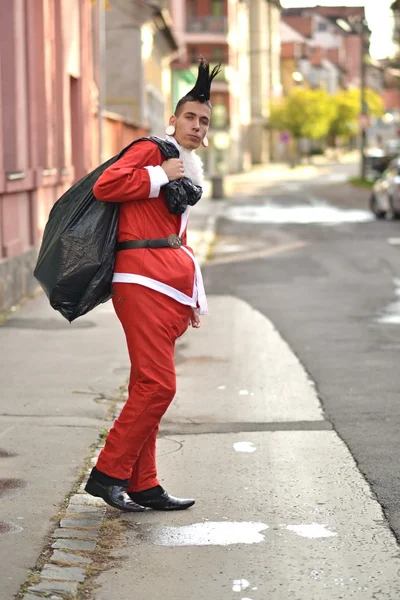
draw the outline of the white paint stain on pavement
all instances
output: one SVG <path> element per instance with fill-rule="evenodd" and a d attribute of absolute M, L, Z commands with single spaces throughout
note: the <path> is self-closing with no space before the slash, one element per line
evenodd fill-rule
<path fill-rule="evenodd" d="M 393 302 L 389 304 L 383 312 L 379 318 L 378 316 L 377 322 L 387 324 L 400 324 L 400 279 L 394 279 L 393 283 L 395 287 L 395 295 L 397 299 Z"/>
<path fill-rule="evenodd" d="M 245 396 L 249 395 L 249 391 L 245 389 L 243 389 L 239 391 L 239 395 L 245 395 Z"/>
<path fill-rule="evenodd" d="M 257 449 L 252 442 L 242 441 L 244 442 L 237 442 L 233 444 L 233 448 L 238 452 L 247 453 L 252 453 L 256 451 Z"/>
<path fill-rule="evenodd" d="M 244 590 L 250 587 L 250 582 L 245 579 L 240 579 L 236 580 L 233 580 L 233 585 L 232 590 L 235 592 L 239 592 Z"/>
<path fill-rule="evenodd" d="M 184 546 L 224 546 L 234 544 L 253 544 L 263 542 L 264 536 L 261 532 L 270 528 L 266 524 L 259 522 L 226 522 L 216 522 L 196 523 L 191 525 L 179 526 L 161 526 L 152 528 L 150 535 L 150 539 L 154 545 L 171 547 Z"/>
<path fill-rule="evenodd" d="M 305 537 L 311 539 L 333 537 L 338 535 L 334 532 L 324 525 L 316 523 L 309 524 L 289 525 L 285 526 L 286 529 L 293 532 L 302 537 Z"/>
<path fill-rule="evenodd" d="M 348 209 L 332 206 L 322 202 L 315 202 L 311 205 L 281 205 L 270 203 L 262 205 L 232 206 L 228 209 L 223 217 L 235 221 L 253 223 L 313 224 L 331 225 L 345 223 L 368 222 L 376 219 L 369 211 L 362 210 Z"/>

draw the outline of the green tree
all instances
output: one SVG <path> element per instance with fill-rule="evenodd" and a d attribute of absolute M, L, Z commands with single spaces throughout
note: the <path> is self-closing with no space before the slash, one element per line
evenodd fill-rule
<path fill-rule="evenodd" d="M 298 155 L 298 143 L 301 137 L 316 140 L 324 138 L 328 135 L 331 126 L 331 122 L 336 118 L 336 105 L 333 101 L 332 97 L 325 91 L 320 89 L 316 90 L 296 89 L 287 97 L 279 103 L 272 106 L 270 117 L 270 127 L 277 130 L 290 132 L 295 141 L 296 153 Z"/>
<path fill-rule="evenodd" d="M 347 139 L 357 134 L 359 130 L 359 116 L 361 112 L 361 93 L 359 89 L 352 89 L 339 92 L 334 98 L 336 106 L 336 117 L 332 120 L 329 133 L 335 138 L 340 137 Z M 365 95 L 366 102 L 369 114 L 377 117 L 382 116 L 384 110 L 382 98 L 377 93 L 370 89 L 367 89 Z"/>
<path fill-rule="evenodd" d="M 336 117 L 336 106 L 327 92 L 323 90 L 309 90 L 299 89 L 294 91 L 280 103 L 272 107 L 270 118 L 270 126 L 281 131 L 289 131 L 295 139 L 305 137 L 316 140 L 323 138 L 328 134 L 332 120 Z"/>

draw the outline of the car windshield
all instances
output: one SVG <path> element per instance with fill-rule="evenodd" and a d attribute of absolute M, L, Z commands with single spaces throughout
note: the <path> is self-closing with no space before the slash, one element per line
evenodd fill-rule
<path fill-rule="evenodd" d="M 392 140 L 388 142 L 387 141 L 386 147 L 388 152 L 395 152 L 400 151 L 400 140 Z"/>

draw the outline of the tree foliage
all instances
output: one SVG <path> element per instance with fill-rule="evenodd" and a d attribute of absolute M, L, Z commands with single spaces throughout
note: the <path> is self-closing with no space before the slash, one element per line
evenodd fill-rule
<path fill-rule="evenodd" d="M 282 131 L 289 131 L 295 140 L 304 137 L 316 140 L 324 138 L 328 135 L 348 137 L 357 133 L 359 128 L 359 117 L 361 110 L 361 97 L 359 89 L 341 91 L 337 95 L 332 97 L 324 90 L 297 89 L 280 102 L 272 107 L 270 117 L 270 127 Z M 383 102 L 379 95 L 367 88 L 365 96 L 369 114 L 373 116 L 381 116 L 383 112 Z"/>
<path fill-rule="evenodd" d="M 331 122 L 336 117 L 336 109 L 335 104 L 327 92 L 323 90 L 313 90 L 299 89 L 293 91 L 288 97 L 278 104 L 272 107 L 270 118 L 271 127 L 283 131 L 289 131 L 295 139 L 306 137 L 313 139 L 320 139 L 324 137 L 328 134 Z"/>
<path fill-rule="evenodd" d="M 359 130 L 359 117 L 361 110 L 361 93 L 359 89 L 340 91 L 334 98 L 336 106 L 336 117 L 332 120 L 330 130 L 330 135 L 341 137 L 350 137 L 356 135 Z M 365 94 L 366 108 L 369 115 L 379 117 L 383 115 L 383 102 L 380 96 L 372 90 L 367 89 Z"/>

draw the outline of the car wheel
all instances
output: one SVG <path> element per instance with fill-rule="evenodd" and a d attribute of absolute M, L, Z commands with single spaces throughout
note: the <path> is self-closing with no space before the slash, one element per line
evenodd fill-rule
<path fill-rule="evenodd" d="M 376 197 L 373 193 L 370 198 L 370 209 L 375 216 L 379 219 L 383 219 L 386 215 L 386 211 L 384 211 L 380 208 Z"/>

